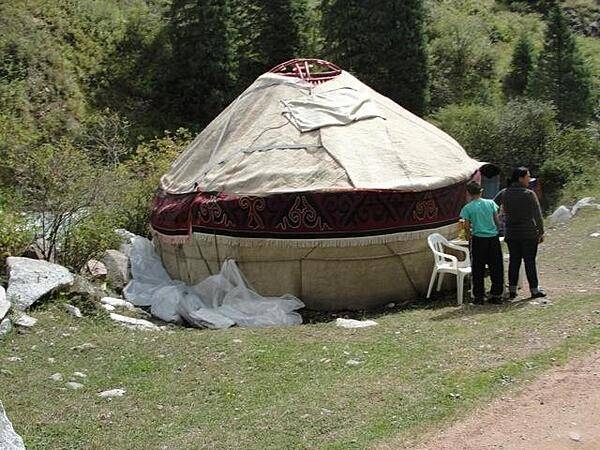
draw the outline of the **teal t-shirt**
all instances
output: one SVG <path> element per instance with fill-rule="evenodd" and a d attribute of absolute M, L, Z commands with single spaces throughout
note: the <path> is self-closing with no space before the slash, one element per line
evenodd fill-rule
<path fill-rule="evenodd" d="M 498 230 L 495 222 L 494 221 L 494 214 L 498 212 L 499 206 L 492 200 L 479 198 L 471 201 L 464 206 L 460 213 L 460 217 L 471 222 L 472 235 L 479 237 L 492 237 L 498 235 Z"/>

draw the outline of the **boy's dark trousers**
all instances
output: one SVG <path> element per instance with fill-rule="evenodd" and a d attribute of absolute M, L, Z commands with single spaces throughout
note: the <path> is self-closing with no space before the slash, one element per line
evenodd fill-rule
<path fill-rule="evenodd" d="M 491 296 L 501 296 L 504 288 L 503 256 L 498 236 L 490 237 L 484 237 L 472 236 L 471 243 L 471 250 L 472 282 L 473 287 L 472 296 L 477 299 L 481 299 L 485 296 L 484 281 L 485 269 L 486 263 L 489 268 L 490 277 L 492 283 L 490 293 Z"/>

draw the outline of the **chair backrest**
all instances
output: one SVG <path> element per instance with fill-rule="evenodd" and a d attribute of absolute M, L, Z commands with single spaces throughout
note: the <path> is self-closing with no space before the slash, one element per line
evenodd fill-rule
<path fill-rule="evenodd" d="M 427 237 L 428 244 L 432 251 L 433 251 L 435 263 L 437 265 L 441 264 L 444 260 L 440 253 L 444 255 L 444 247 L 448 242 L 445 237 L 438 233 L 432 233 Z"/>

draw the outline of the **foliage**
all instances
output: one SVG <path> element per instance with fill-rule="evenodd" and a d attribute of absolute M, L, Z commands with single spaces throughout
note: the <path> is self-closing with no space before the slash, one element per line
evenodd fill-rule
<path fill-rule="evenodd" d="M 454 105 L 441 109 L 434 117 L 435 122 L 444 130 L 456 138 L 471 155 L 481 160 L 491 162 L 500 166 L 506 175 L 512 167 L 524 165 L 536 172 L 542 164 L 547 154 L 549 141 L 556 131 L 555 117 L 556 113 L 551 104 L 527 99 L 518 99 L 501 106 Z"/>
<path fill-rule="evenodd" d="M 4 191 L 0 191 L 0 272 L 1 274 L 2 262 L 6 256 L 19 256 L 33 240 L 33 233 L 29 225 L 26 217 L 20 211 L 18 204 L 14 198 L 14 194 Z"/>
<path fill-rule="evenodd" d="M 592 113 L 591 80 L 589 69 L 581 56 L 574 38 L 568 27 L 567 22 L 558 4 L 553 6 L 549 12 L 548 23 L 543 51 L 539 58 L 537 67 L 532 76 L 529 91 L 532 97 L 553 101 L 558 111 L 558 120 L 564 124 L 583 125 L 590 118 Z"/>
<path fill-rule="evenodd" d="M 120 237 L 115 233 L 115 218 L 112 213 L 108 211 L 103 211 L 85 217 L 81 220 L 69 227 L 68 232 L 64 233 L 59 236 L 60 241 L 58 247 L 59 251 L 56 259 L 63 265 L 70 268 L 73 272 L 79 272 L 90 259 L 99 257 L 108 249 L 118 248 L 121 241 Z"/>
<path fill-rule="evenodd" d="M 503 91 L 505 96 L 509 98 L 521 96 L 525 94 L 533 67 L 533 50 L 531 40 L 526 34 L 522 34 L 516 44 L 513 53 L 509 72 L 503 81 Z"/>
<path fill-rule="evenodd" d="M 118 226 L 126 229 L 136 234 L 145 236 L 149 234 L 149 221 L 151 201 L 159 184 L 160 178 L 168 169 L 173 161 L 191 140 L 191 134 L 183 128 L 174 133 L 168 133 L 162 138 L 158 138 L 146 143 L 139 145 L 134 154 L 123 164 L 118 169 L 118 185 L 122 186 L 113 209 L 113 213 L 118 219 Z"/>
<path fill-rule="evenodd" d="M 45 257 L 50 260 L 56 256 L 59 237 L 93 213 L 93 208 L 106 203 L 112 194 L 109 174 L 93 166 L 85 154 L 71 145 L 69 142 L 61 141 L 55 145 L 45 144 L 17 154 L 10 154 L 11 164 L 15 174 L 16 187 L 22 196 L 25 210 L 35 215 L 39 234 L 46 239 L 42 250 Z"/>
<path fill-rule="evenodd" d="M 574 129 L 569 127 L 556 134 L 548 143 L 548 156 L 541 167 L 540 174 L 543 180 L 544 192 L 548 199 L 550 204 L 554 205 L 561 194 L 561 190 L 565 185 L 569 185 L 569 191 L 583 192 L 594 186 L 600 185 L 600 140 L 592 134 L 591 130 Z"/>
<path fill-rule="evenodd" d="M 472 14 L 467 11 L 455 8 L 453 4 L 443 3 L 434 9 L 429 27 L 431 66 L 431 105 L 434 110 L 439 107 L 453 103 L 461 103 L 470 102 L 490 104 L 492 94 L 492 82 L 495 75 L 494 56 L 494 50 L 491 38 L 492 31 L 491 26 L 482 16 Z"/>
<path fill-rule="evenodd" d="M 237 42 L 236 55 L 238 63 L 238 91 L 245 89 L 257 77 L 278 64 L 299 56 L 303 45 L 300 26 L 306 21 L 307 8 L 305 0 L 235 0 L 234 5 L 234 22 L 237 33 Z"/>
<path fill-rule="evenodd" d="M 196 123 L 204 125 L 214 118 L 232 98 L 233 76 L 233 59 L 231 31 L 227 21 L 230 16 L 229 3 L 218 0 L 174 0 L 171 5 L 167 20 L 168 37 L 172 48 L 172 54 L 167 69 L 167 76 L 161 88 L 161 100 L 166 108 L 166 112 L 173 114 L 185 123 Z"/>
<path fill-rule="evenodd" d="M 398 1 L 387 1 L 375 9 L 371 4 L 359 1 L 323 0 L 323 32 L 325 39 L 325 51 L 329 58 L 345 69 L 351 71 L 360 79 L 374 89 L 416 114 L 423 115 L 427 109 L 429 76 L 424 30 L 424 9 L 422 0 Z"/>

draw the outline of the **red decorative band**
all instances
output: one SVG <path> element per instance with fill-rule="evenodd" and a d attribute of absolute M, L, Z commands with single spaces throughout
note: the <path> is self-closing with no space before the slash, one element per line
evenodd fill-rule
<path fill-rule="evenodd" d="M 312 239 L 368 236 L 379 235 L 439 227 L 457 221 L 460 211 L 466 200 L 466 181 L 451 186 L 423 192 L 411 192 L 388 190 L 360 190 L 274 194 L 264 197 L 202 192 L 182 195 L 159 194 L 155 197 L 151 217 L 152 227 L 160 233 L 168 235 L 188 235 L 193 232 L 245 237 Z"/>

